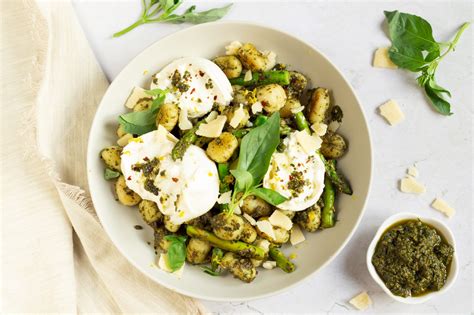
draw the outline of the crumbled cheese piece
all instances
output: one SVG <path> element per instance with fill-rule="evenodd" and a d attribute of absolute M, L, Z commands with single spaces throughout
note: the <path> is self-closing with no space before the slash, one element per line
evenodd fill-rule
<path fill-rule="evenodd" d="M 129 142 L 132 138 L 133 140 L 133 135 L 128 133 L 127 133 L 117 140 L 117 144 L 122 147 L 126 146 Z"/>
<path fill-rule="evenodd" d="M 241 43 L 238 41 L 233 41 L 227 46 L 225 46 L 226 54 L 227 55 L 237 55 L 239 49 L 242 47 L 242 43 Z"/>
<path fill-rule="evenodd" d="M 181 130 L 188 130 L 192 128 L 193 126 L 188 117 L 187 109 L 183 108 L 181 108 L 179 114 L 179 123 L 178 125 Z"/>
<path fill-rule="evenodd" d="M 389 100 L 389 101 L 380 106 L 379 107 L 380 114 L 385 118 L 390 125 L 395 125 L 399 123 L 405 119 L 405 117 L 403 113 L 397 103 L 393 100 Z"/>
<path fill-rule="evenodd" d="M 304 240 L 305 242 L 305 237 L 299 226 L 296 224 L 294 224 L 291 230 L 290 238 L 290 242 L 293 246 L 303 242 Z"/>
<path fill-rule="evenodd" d="M 303 106 L 300 106 L 290 109 L 291 113 L 296 114 L 304 110 L 305 107 Z"/>
<path fill-rule="evenodd" d="M 241 122 L 245 117 L 245 112 L 241 103 L 236 111 L 235 110 L 233 116 L 229 124 L 234 128 L 237 128 Z"/>
<path fill-rule="evenodd" d="M 134 87 L 128 97 L 125 103 L 125 106 L 130 109 L 134 109 L 133 108 L 139 101 L 140 100 L 144 98 L 151 98 L 151 96 L 147 94 L 146 93 L 144 89 L 140 87 Z"/>
<path fill-rule="evenodd" d="M 364 291 L 350 300 L 349 303 L 359 310 L 363 310 L 367 309 L 371 304 L 372 306 L 372 302 L 368 294 Z"/>
<path fill-rule="evenodd" d="M 244 76 L 244 80 L 243 78 L 244 82 L 246 82 L 252 80 L 252 74 L 251 70 L 247 70 Z"/>
<path fill-rule="evenodd" d="M 256 113 L 262 112 L 263 108 L 262 104 L 260 103 L 262 102 L 257 102 L 253 104 L 252 103 L 251 109 L 253 113 L 254 114 L 258 114 Z"/>
<path fill-rule="evenodd" d="M 272 51 L 266 51 L 265 50 L 264 55 L 266 58 L 265 70 L 268 71 L 272 69 L 276 64 L 276 53 L 275 53 Z"/>
<path fill-rule="evenodd" d="M 250 128 L 251 126 L 252 128 L 253 124 L 251 121 L 247 121 L 247 124 L 246 122 L 245 126 Z"/>
<path fill-rule="evenodd" d="M 271 244 L 268 240 L 264 239 L 260 239 L 256 245 L 257 246 L 261 248 L 266 252 L 268 252 Z"/>
<path fill-rule="evenodd" d="M 276 239 L 273 228 L 271 224 L 268 220 L 259 220 L 261 221 L 257 221 L 256 225 L 259 231 L 265 234 L 269 237 L 274 240 Z"/>
<path fill-rule="evenodd" d="M 248 214 L 246 213 L 244 213 L 243 216 L 252 226 L 255 226 L 257 222 L 255 219 Z"/>
<path fill-rule="evenodd" d="M 341 124 L 342 123 L 340 123 L 336 121 L 331 121 L 328 126 L 328 130 L 334 132 L 336 132 L 339 128 Z"/>
<path fill-rule="evenodd" d="M 315 151 L 320 148 L 322 143 L 322 139 L 321 138 L 317 136 L 313 136 L 309 135 L 306 131 L 302 130 L 297 132 L 296 137 L 297 140 L 300 145 L 307 154 L 314 154 Z"/>
<path fill-rule="evenodd" d="M 217 201 L 218 204 L 229 204 L 231 200 L 231 197 L 232 191 L 228 191 L 223 193 L 219 196 L 219 197 Z"/>
<path fill-rule="evenodd" d="M 201 124 L 196 132 L 197 135 L 206 137 L 211 138 L 216 138 L 220 136 L 227 120 L 227 117 L 224 115 L 219 115 L 213 120 L 209 122 Z"/>
<path fill-rule="evenodd" d="M 407 170 L 407 174 L 416 178 L 419 174 L 418 169 L 414 166 L 410 166 Z"/>
<path fill-rule="evenodd" d="M 316 135 L 321 136 L 321 137 L 325 135 L 328 129 L 328 125 L 327 125 L 323 123 L 313 123 L 315 124 L 311 125 L 311 129 L 315 132 Z"/>
<path fill-rule="evenodd" d="M 437 198 L 432 202 L 431 207 L 441 212 L 449 218 L 451 218 L 455 213 L 455 209 L 448 205 L 444 200 L 440 198 Z"/>
<path fill-rule="evenodd" d="M 169 266 L 168 262 L 168 258 L 167 254 L 163 253 L 162 252 L 159 258 L 158 265 L 158 267 L 161 269 L 169 273 L 171 273 L 175 275 L 180 279 L 183 273 L 184 267 L 185 264 L 183 264 L 181 268 L 173 272 Z"/>
<path fill-rule="evenodd" d="M 280 227 L 288 231 L 292 228 L 293 224 L 290 218 L 278 210 L 275 210 L 269 218 L 269 221 L 273 226 Z"/>
<path fill-rule="evenodd" d="M 235 206 L 233 213 L 234 211 L 234 214 L 240 215 L 242 212 L 240 206 L 236 205 L 238 206 Z"/>
<path fill-rule="evenodd" d="M 406 193 L 421 194 L 425 192 L 426 190 L 425 186 L 417 181 L 415 178 L 409 176 L 402 179 L 400 183 L 400 189 L 401 191 Z"/>
<path fill-rule="evenodd" d="M 204 120 L 207 122 L 209 122 L 217 118 L 218 114 L 218 112 L 216 111 L 211 111 L 208 115 Z"/>
<path fill-rule="evenodd" d="M 262 267 L 265 269 L 270 270 L 275 268 L 276 266 L 276 261 L 265 261 L 264 263 L 263 261 Z"/>
<path fill-rule="evenodd" d="M 383 48 L 378 48 L 375 52 L 373 62 L 373 66 L 375 67 L 393 69 L 397 69 L 398 67 L 391 60 L 388 53 L 389 49 L 388 47 L 381 47 Z"/>

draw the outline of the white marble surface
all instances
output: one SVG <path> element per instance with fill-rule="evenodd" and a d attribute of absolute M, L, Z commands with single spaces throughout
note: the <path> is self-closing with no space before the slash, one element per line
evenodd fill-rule
<path fill-rule="evenodd" d="M 395 71 L 371 68 L 372 52 L 379 46 L 389 45 L 389 41 L 383 31 L 383 11 L 396 9 L 421 15 L 432 23 L 436 39 L 446 41 L 461 23 L 472 19 L 472 3 L 468 1 L 400 1 L 396 2 L 282 1 L 276 2 L 237 2 L 226 19 L 258 22 L 284 30 L 309 42 L 326 54 L 342 71 L 355 88 L 361 100 L 371 128 L 375 161 L 373 186 L 366 213 L 357 231 L 343 252 L 328 266 L 296 288 L 274 297 L 242 303 L 204 302 L 210 311 L 218 313 L 343 313 L 355 311 L 347 300 L 366 289 L 373 299 L 373 306 L 366 312 L 383 313 L 471 313 L 473 309 L 472 276 L 473 228 L 472 173 L 473 144 L 472 139 L 473 114 L 472 93 L 473 82 L 472 69 L 472 27 L 465 33 L 456 51 L 445 58 L 438 71 L 439 83 L 451 90 L 454 116 L 444 117 L 433 112 L 415 82 L 414 75 L 400 70 Z M 409 306 L 391 300 L 371 279 L 365 265 L 366 248 L 378 225 L 388 216 L 399 211 L 411 211 L 421 215 L 440 218 L 454 230 L 460 262 L 460 274 L 453 288 L 444 295 L 423 305 Z M 190 25 L 146 25 L 119 39 L 112 39 L 111 34 L 130 23 L 138 16 L 139 1 L 74 1 L 82 25 L 101 65 L 109 78 L 113 79 L 127 62 L 144 48 L 163 37 Z M 426 184 L 427 192 L 421 196 L 403 194 L 397 189 L 399 180 L 412 163 L 417 163 L 420 174 L 419 180 Z M 375 108 L 390 98 L 397 99 L 407 118 L 400 126 L 390 127 L 377 113 Z M 449 220 L 429 207 L 431 200 L 440 195 L 457 209 L 456 216 Z M 215 6 L 218 2 L 201 2 L 199 8 Z"/>

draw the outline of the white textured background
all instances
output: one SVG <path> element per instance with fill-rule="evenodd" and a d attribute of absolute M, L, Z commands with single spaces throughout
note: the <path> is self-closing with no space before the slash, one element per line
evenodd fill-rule
<path fill-rule="evenodd" d="M 472 53 L 473 32 L 472 27 L 463 35 L 456 51 L 447 56 L 440 65 L 437 76 L 439 83 L 453 93 L 452 103 L 453 117 L 444 117 L 433 112 L 415 82 L 415 75 L 404 71 L 371 68 L 372 53 L 379 46 L 390 45 L 382 27 L 384 19 L 383 10 L 398 10 L 421 15 L 432 24 L 437 41 L 447 41 L 461 23 L 473 19 L 472 1 L 373 1 L 369 2 L 353 1 L 237 1 L 226 19 L 257 22 L 283 30 L 307 41 L 324 53 L 338 66 L 353 85 L 363 105 L 371 130 L 375 159 L 373 187 L 365 215 L 356 233 L 341 254 L 328 266 L 296 288 L 274 297 L 244 303 L 204 302 L 210 311 L 221 313 L 337 313 L 354 311 L 347 301 L 362 290 L 368 290 L 374 304 L 367 312 L 384 313 L 471 313 L 473 309 L 472 274 L 473 232 L 473 181 L 473 146 L 472 137 L 473 117 L 472 90 L 473 86 Z M 409 211 L 443 220 L 453 229 L 457 242 L 460 270 L 457 281 L 449 292 L 422 305 L 411 306 L 392 301 L 371 279 L 365 265 L 366 249 L 377 228 L 386 217 L 400 211 Z M 81 23 L 99 61 L 110 80 L 138 53 L 152 43 L 189 25 L 154 24 L 143 26 L 118 39 L 112 39 L 110 35 L 135 21 L 140 11 L 140 1 L 91 1 L 75 0 L 75 6 Z M 420 174 L 419 180 L 427 186 L 427 192 L 421 196 L 406 195 L 398 191 L 398 181 L 413 162 L 417 164 Z M 391 98 L 397 100 L 406 115 L 406 121 L 395 127 L 390 127 L 376 112 L 376 107 Z M 428 206 L 437 195 L 443 198 L 457 210 L 456 216 L 449 220 Z M 201 10 L 223 4 L 228 1 L 194 1 L 183 4 L 196 3 Z"/>

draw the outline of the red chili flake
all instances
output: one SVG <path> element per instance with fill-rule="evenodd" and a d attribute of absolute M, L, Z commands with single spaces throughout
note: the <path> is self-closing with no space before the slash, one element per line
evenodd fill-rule
<path fill-rule="evenodd" d="M 190 93 L 191 94 L 193 94 L 196 90 L 197 89 L 193 88 Z"/>
<path fill-rule="evenodd" d="M 175 177 L 174 177 L 171 179 L 175 182 L 178 182 L 179 179 Z"/>
<path fill-rule="evenodd" d="M 262 101 L 261 103 L 263 107 L 264 105 L 264 107 L 268 105 L 266 101 Z"/>
<path fill-rule="evenodd" d="M 216 100 L 217 100 L 217 95 L 215 95 L 213 99 Z"/>
<path fill-rule="evenodd" d="M 131 176 L 130 175 L 127 179 L 127 180 L 131 180 Z"/>
<path fill-rule="evenodd" d="M 148 162 L 149 160 L 149 158 L 148 157 L 144 157 L 143 160 Z"/>
<path fill-rule="evenodd" d="M 199 73 L 200 76 L 203 77 L 205 73 L 204 72 L 200 70 Z"/>
<path fill-rule="evenodd" d="M 293 178 L 290 174 L 289 177 L 290 182 Z"/>

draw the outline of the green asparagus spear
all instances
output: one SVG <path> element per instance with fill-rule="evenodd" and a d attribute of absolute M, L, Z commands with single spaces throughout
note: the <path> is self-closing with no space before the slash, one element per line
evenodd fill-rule
<path fill-rule="evenodd" d="M 279 249 L 275 247 L 271 247 L 269 250 L 269 254 L 271 258 L 275 260 L 278 267 L 284 271 L 284 272 L 289 273 L 293 272 L 295 270 L 295 266 Z"/>
<path fill-rule="evenodd" d="M 241 76 L 230 80 L 232 85 L 249 86 L 257 86 L 271 84 L 275 83 L 284 86 L 288 85 L 290 82 L 290 76 L 288 71 L 283 70 L 281 71 L 274 71 L 256 72 L 252 73 L 252 79 L 247 81 L 244 80 L 245 75 L 241 75 Z"/>
<path fill-rule="evenodd" d="M 321 213 L 321 227 L 326 228 L 332 228 L 335 224 L 335 207 L 334 209 L 335 193 L 334 188 L 330 178 L 326 176 L 325 179 L 325 185 L 323 193 L 324 206 Z"/>
<path fill-rule="evenodd" d="M 188 147 L 193 144 L 198 140 L 198 136 L 196 134 L 197 129 L 198 131 L 199 125 L 204 121 L 199 121 L 193 128 L 189 129 L 175 145 L 172 150 L 172 156 L 173 160 L 177 160 L 182 159 Z"/>
<path fill-rule="evenodd" d="M 254 123 L 257 127 L 261 125 L 267 121 L 268 117 L 264 115 L 260 115 L 255 119 L 255 123 Z"/>
<path fill-rule="evenodd" d="M 322 154 L 319 154 L 319 155 L 325 166 L 326 172 L 326 174 L 339 192 L 341 192 L 345 194 L 352 195 L 353 193 L 352 189 L 350 185 L 343 175 L 339 172 L 337 171 L 336 166 L 336 161 L 334 160 L 326 160 Z"/>
<path fill-rule="evenodd" d="M 301 111 L 295 114 L 295 120 L 298 130 L 305 130 L 309 132 L 309 126 L 307 121 L 302 111 Z"/>
<path fill-rule="evenodd" d="M 246 129 L 239 129 L 232 132 L 233 135 L 237 138 L 242 138 L 251 130 L 248 128 L 244 128 Z"/>
<path fill-rule="evenodd" d="M 216 271 L 220 265 L 224 253 L 220 248 L 214 247 L 212 251 L 211 262 L 211 269 L 214 271 Z"/>
<path fill-rule="evenodd" d="M 263 248 L 249 244 L 239 241 L 231 241 L 223 240 L 211 233 L 187 224 L 186 229 L 187 234 L 191 237 L 195 237 L 208 242 L 212 245 L 219 248 L 223 250 L 230 251 L 238 254 L 244 257 L 259 259 L 265 259 L 265 252 Z"/>

